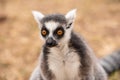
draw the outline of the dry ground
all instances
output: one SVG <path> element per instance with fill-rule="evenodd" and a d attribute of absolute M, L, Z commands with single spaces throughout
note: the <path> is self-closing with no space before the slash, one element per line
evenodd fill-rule
<path fill-rule="evenodd" d="M 0 0 L 0 80 L 28 80 L 30 74 L 33 70 L 37 63 L 42 43 L 42 42 L 39 38 L 39 31 L 36 23 L 31 13 L 32 10 L 38 10 L 44 13 L 44 14 L 55 13 L 61 13 L 65 14 L 67 12 L 72 9 L 77 8 L 77 17 L 75 23 L 75 31 L 79 33 L 83 36 L 99 58 L 104 56 L 110 53 L 115 50 L 120 48 L 120 0 Z M 111 76 L 109 80 L 120 80 L 120 72 L 116 72 Z"/>

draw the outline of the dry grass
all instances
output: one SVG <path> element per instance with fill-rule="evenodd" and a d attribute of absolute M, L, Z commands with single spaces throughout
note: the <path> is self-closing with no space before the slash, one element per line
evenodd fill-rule
<path fill-rule="evenodd" d="M 35 22 L 31 13 L 32 10 L 38 10 L 46 14 L 57 12 L 65 14 L 65 13 L 71 9 L 76 8 L 78 9 L 76 22 L 75 23 L 75 31 L 79 33 L 86 39 L 90 46 L 91 46 L 98 57 L 102 57 L 110 53 L 116 49 L 120 49 L 120 1 L 118 0 L 50 0 L 52 1 L 44 0 L 0 0 L 0 80 L 28 80 L 28 79 L 36 64 L 38 59 L 42 42 L 39 38 L 39 31 L 36 23 Z M 109 80 L 119 80 L 119 75 L 120 75 L 119 71 L 109 78 L 111 79 Z"/>

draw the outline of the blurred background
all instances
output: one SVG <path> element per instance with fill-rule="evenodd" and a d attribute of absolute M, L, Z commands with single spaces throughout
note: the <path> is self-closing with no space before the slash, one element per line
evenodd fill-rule
<path fill-rule="evenodd" d="M 42 44 L 42 42 L 39 37 L 39 30 L 37 26 L 37 24 L 34 19 L 31 12 L 33 10 L 37 10 L 43 13 L 43 14 L 58 13 L 66 14 L 69 10 L 76 8 L 77 8 L 77 16 L 74 27 L 74 30 L 82 35 L 94 51 L 96 56 L 99 58 L 101 58 L 109 54 L 117 49 L 120 49 L 120 0 L 0 0 L 0 80 L 28 80 L 31 73 L 37 64 L 38 63 L 38 59 L 40 52 Z M 120 71 L 118 71 L 114 73 L 109 77 L 109 80 L 120 80 Z"/>

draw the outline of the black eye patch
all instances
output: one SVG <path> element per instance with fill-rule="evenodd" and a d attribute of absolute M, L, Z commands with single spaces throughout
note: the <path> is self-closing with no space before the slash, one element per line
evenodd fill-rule
<path fill-rule="evenodd" d="M 44 37 L 48 36 L 49 35 L 49 31 L 44 27 L 42 27 L 41 31 L 41 35 Z"/>
<path fill-rule="evenodd" d="M 64 27 L 59 27 L 54 31 L 53 35 L 58 39 L 62 38 L 63 37 L 65 32 L 63 28 Z"/>

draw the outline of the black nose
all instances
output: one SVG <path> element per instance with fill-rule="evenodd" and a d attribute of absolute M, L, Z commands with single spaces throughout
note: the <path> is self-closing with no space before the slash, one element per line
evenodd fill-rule
<path fill-rule="evenodd" d="M 46 45 L 50 47 L 53 47 L 57 45 L 57 43 L 54 39 L 50 37 L 50 39 L 49 37 L 46 41 Z"/>

